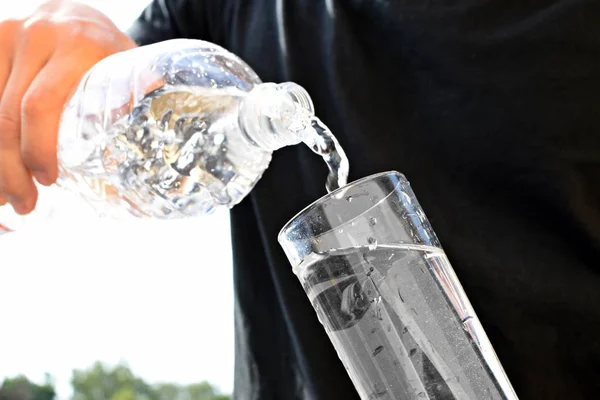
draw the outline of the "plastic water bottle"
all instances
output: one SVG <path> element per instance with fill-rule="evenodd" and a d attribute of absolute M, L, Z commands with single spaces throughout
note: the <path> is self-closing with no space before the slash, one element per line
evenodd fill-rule
<path fill-rule="evenodd" d="M 330 168 L 329 189 L 346 183 L 348 164 L 344 153 L 327 128 L 315 116 L 312 102 L 305 89 L 294 83 L 263 83 L 252 69 L 237 56 L 214 44 L 197 40 L 178 39 L 141 47 L 113 55 L 99 62 L 85 75 L 64 110 L 60 125 L 58 151 L 60 176 L 57 186 L 75 192 L 102 214 L 114 217 L 134 216 L 165 219 L 207 214 L 217 207 L 233 207 L 249 193 L 268 166 L 274 151 L 282 147 L 304 142 L 324 158 Z M 19 229 L 6 221 L 26 223 L 29 217 L 15 219 L 11 206 L 0 207 L 0 230 Z"/>

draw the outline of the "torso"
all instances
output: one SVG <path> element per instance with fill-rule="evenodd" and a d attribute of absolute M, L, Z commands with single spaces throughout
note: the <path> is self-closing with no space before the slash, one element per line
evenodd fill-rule
<path fill-rule="evenodd" d="M 386 2 L 349 0 L 307 1 L 231 0 L 223 4 L 227 25 L 214 31 L 214 39 L 247 61 L 265 81 L 294 81 L 306 87 L 313 98 L 318 116 L 328 124 L 349 155 L 352 179 L 391 169 L 405 173 L 438 235 L 518 394 L 524 399 L 588 399 L 597 397 L 600 384 L 595 375 L 600 368 L 600 140 L 600 49 L 600 2 L 539 0 L 520 2 L 472 0 L 434 2 L 411 0 Z M 279 351 L 289 351 L 308 398 L 333 399 L 327 388 L 334 374 L 342 386 L 349 384 L 333 351 L 328 349 L 326 337 L 275 239 L 280 227 L 298 211 L 325 193 L 326 166 L 306 148 L 297 146 L 276 152 L 273 162 L 249 198 L 233 211 L 236 246 L 243 241 L 256 245 L 254 257 L 240 247 L 236 269 L 238 287 L 256 270 L 270 279 L 261 290 L 273 291 L 264 301 L 279 301 L 277 320 L 288 330 Z"/>

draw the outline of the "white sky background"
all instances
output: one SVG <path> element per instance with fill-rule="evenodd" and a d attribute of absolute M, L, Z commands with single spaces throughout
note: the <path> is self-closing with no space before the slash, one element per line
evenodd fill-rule
<path fill-rule="evenodd" d="M 70 396 L 71 369 L 88 367 L 97 360 L 112 364 L 125 360 L 139 376 L 150 382 L 170 382 L 189 383 L 207 380 L 229 393 L 232 389 L 233 369 L 233 304 L 231 258 L 228 213 L 223 211 L 198 220 L 169 222 L 141 221 L 124 223 L 96 220 L 94 216 L 73 212 L 71 218 L 64 217 L 16 233 L 0 236 L 0 378 L 24 374 L 31 379 L 41 382 L 46 371 L 55 377 L 60 400 Z M 108 15 L 125 30 L 150 0 L 88 0 L 84 2 L 97 7 Z M 42 1 L 38 0 L 20 0 L 0 9 L 0 19 L 24 15 Z"/>

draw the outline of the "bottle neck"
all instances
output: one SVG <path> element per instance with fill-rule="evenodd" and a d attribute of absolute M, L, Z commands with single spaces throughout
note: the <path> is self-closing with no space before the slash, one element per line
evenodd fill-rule
<path fill-rule="evenodd" d="M 255 86 L 242 101 L 240 108 L 239 122 L 248 140 L 265 151 L 272 152 L 286 146 L 294 145 L 304 141 L 307 129 L 311 127 L 311 122 L 314 115 L 314 107 L 311 99 L 305 89 L 294 83 L 289 82 L 280 84 L 266 83 Z"/>

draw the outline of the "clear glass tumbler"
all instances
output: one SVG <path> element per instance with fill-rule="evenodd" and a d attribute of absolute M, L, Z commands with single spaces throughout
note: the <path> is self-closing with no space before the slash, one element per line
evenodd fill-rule
<path fill-rule="evenodd" d="M 388 172 L 364 178 L 327 195 L 311 205 L 291 220 L 279 233 L 279 240 L 349 375 L 363 400 L 456 399 L 484 400 L 491 399 L 518 399 L 438 240 L 405 177 L 397 172 Z"/>

